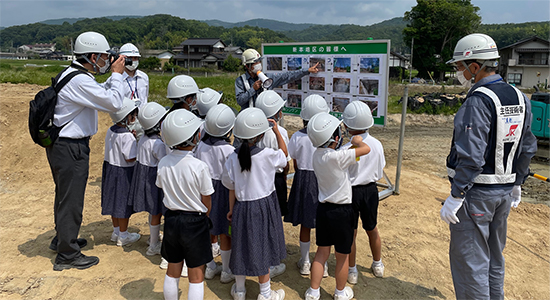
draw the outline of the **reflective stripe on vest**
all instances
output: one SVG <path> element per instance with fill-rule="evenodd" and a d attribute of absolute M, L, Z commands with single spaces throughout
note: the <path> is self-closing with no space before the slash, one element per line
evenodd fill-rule
<path fill-rule="evenodd" d="M 523 125 L 525 118 L 525 104 L 523 94 L 517 88 L 513 87 L 517 94 L 519 105 L 514 105 L 502 106 L 498 96 L 491 90 L 485 87 L 479 87 L 474 92 L 480 92 L 491 98 L 495 106 L 497 123 L 496 126 L 496 141 L 494 157 L 495 174 L 480 174 L 473 179 L 473 183 L 484 184 L 507 184 L 516 182 L 516 174 L 512 173 L 514 158 L 522 136 Z M 506 169 L 504 166 L 504 143 L 513 143 L 510 151 L 506 159 Z M 448 176 L 452 178 L 456 175 L 455 169 L 447 168 Z"/>
<path fill-rule="evenodd" d="M 246 93 L 251 87 L 247 79 L 246 78 L 246 73 L 244 74 L 242 74 L 241 77 L 243 81 L 244 88 Z M 250 98 L 249 103 L 249 107 L 253 107 L 253 98 Z"/>

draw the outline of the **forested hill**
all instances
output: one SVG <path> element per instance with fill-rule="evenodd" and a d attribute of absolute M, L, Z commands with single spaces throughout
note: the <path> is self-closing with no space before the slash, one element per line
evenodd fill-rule
<path fill-rule="evenodd" d="M 374 39 L 391 39 L 392 50 L 408 54 L 409 48 L 403 43 L 402 32 L 407 24 L 402 18 L 395 18 L 368 26 L 350 25 L 329 25 L 295 24 L 263 19 L 257 19 L 239 23 L 230 23 L 213 20 L 204 21 L 190 20 L 168 15 L 153 15 L 142 17 L 129 17 L 121 16 L 65 21 L 59 25 L 39 23 L 3 28 L 0 32 L 0 44 L 4 52 L 10 47 L 16 48 L 21 45 L 39 43 L 57 43 L 57 49 L 68 53 L 70 49 L 70 42 L 84 31 L 95 31 L 103 33 L 111 44 L 119 46 L 127 42 L 136 43 L 140 48 L 153 49 L 171 49 L 188 38 L 208 38 L 219 37 L 227 44 L 238 46 L 260 48 L 261 43 L 288 42 L 300 42 L 348 40 L 364 40 L 370 37 Z M 483 24 L 477 31 L 492 36 L 500 48 L 534 35 L 545 38 L 550 37 L 550 26 L 548 22 L 530 22 L 517 24 Z M 53 23 L 60 20 L 48 20 Z"/>

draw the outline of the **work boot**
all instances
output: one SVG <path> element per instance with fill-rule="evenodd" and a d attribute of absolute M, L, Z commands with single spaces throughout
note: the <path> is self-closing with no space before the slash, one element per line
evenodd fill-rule
<path fill-rule="evenodd" d="M 81 253 L 74 258 L 69 260 L 61 260 L 56 258 L 55 263 L 52 270 L 58 271 L 62 271 L 62 270 L 74 268 L 79 269 L 86 269 L 90 267 L 99 263 L 99 258 L 95 256 L 87 256 Z"/>

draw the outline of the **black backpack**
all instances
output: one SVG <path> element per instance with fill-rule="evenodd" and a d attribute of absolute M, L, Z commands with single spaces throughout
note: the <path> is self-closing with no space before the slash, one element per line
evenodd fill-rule
<path fill-rule="evenodd" d="M 58 74 L 55 78 L 52 78 L 52 85 L 36 94 L 34 100 L 30 101 L 29 118 L 28 122 L 30 135 L 35 143 L 43 147 L 48 147 L 52 145 L 58 137 L 63 126 L 58 127 L 53 124 L 54 116 L 54 110 L 57 103 L 57 95 L 62 88 L 75 76 L 79 74 L 86 74 L 82 71 L 78 70 L 68 74 L 58 83 L 58 79 L 65 70 Z"/>

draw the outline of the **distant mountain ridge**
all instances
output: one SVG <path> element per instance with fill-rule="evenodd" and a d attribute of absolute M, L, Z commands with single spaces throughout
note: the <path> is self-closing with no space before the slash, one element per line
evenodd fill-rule
<path fill-rule="evenodd" d="M 90 18 L 86 18 L 82 17 L 80 18 L 70 18 L 54 19 L 50 19 L 38 22 L 39 23 L 51 25 L 61 25 L 65 23 L 66 22 L 72 25 L 73 24 L 79 21 L 87 19 L 92 19 Z M 126 18 L 141 18 L 144 16 L 107 16 L 104 18 L 110 19 L 114 21 L 117 21 Z"/>
<path fill-rule="evenodd" d="M 266 28 L 275 31 L 282 31 L 303 30 L 318 24 L 308 23 L 303 23 L 299 24 L 293 23 L 289 23 L 275 20 L 258 18 L 260 19 L 253 19 L 241 22 L 234 23 L 226 22 L 218 20 L 204 20 L 200 21 L 212 26 L 220 26 L 226 28 L 240 27 L 249 26 L 255 27 Z"/>

